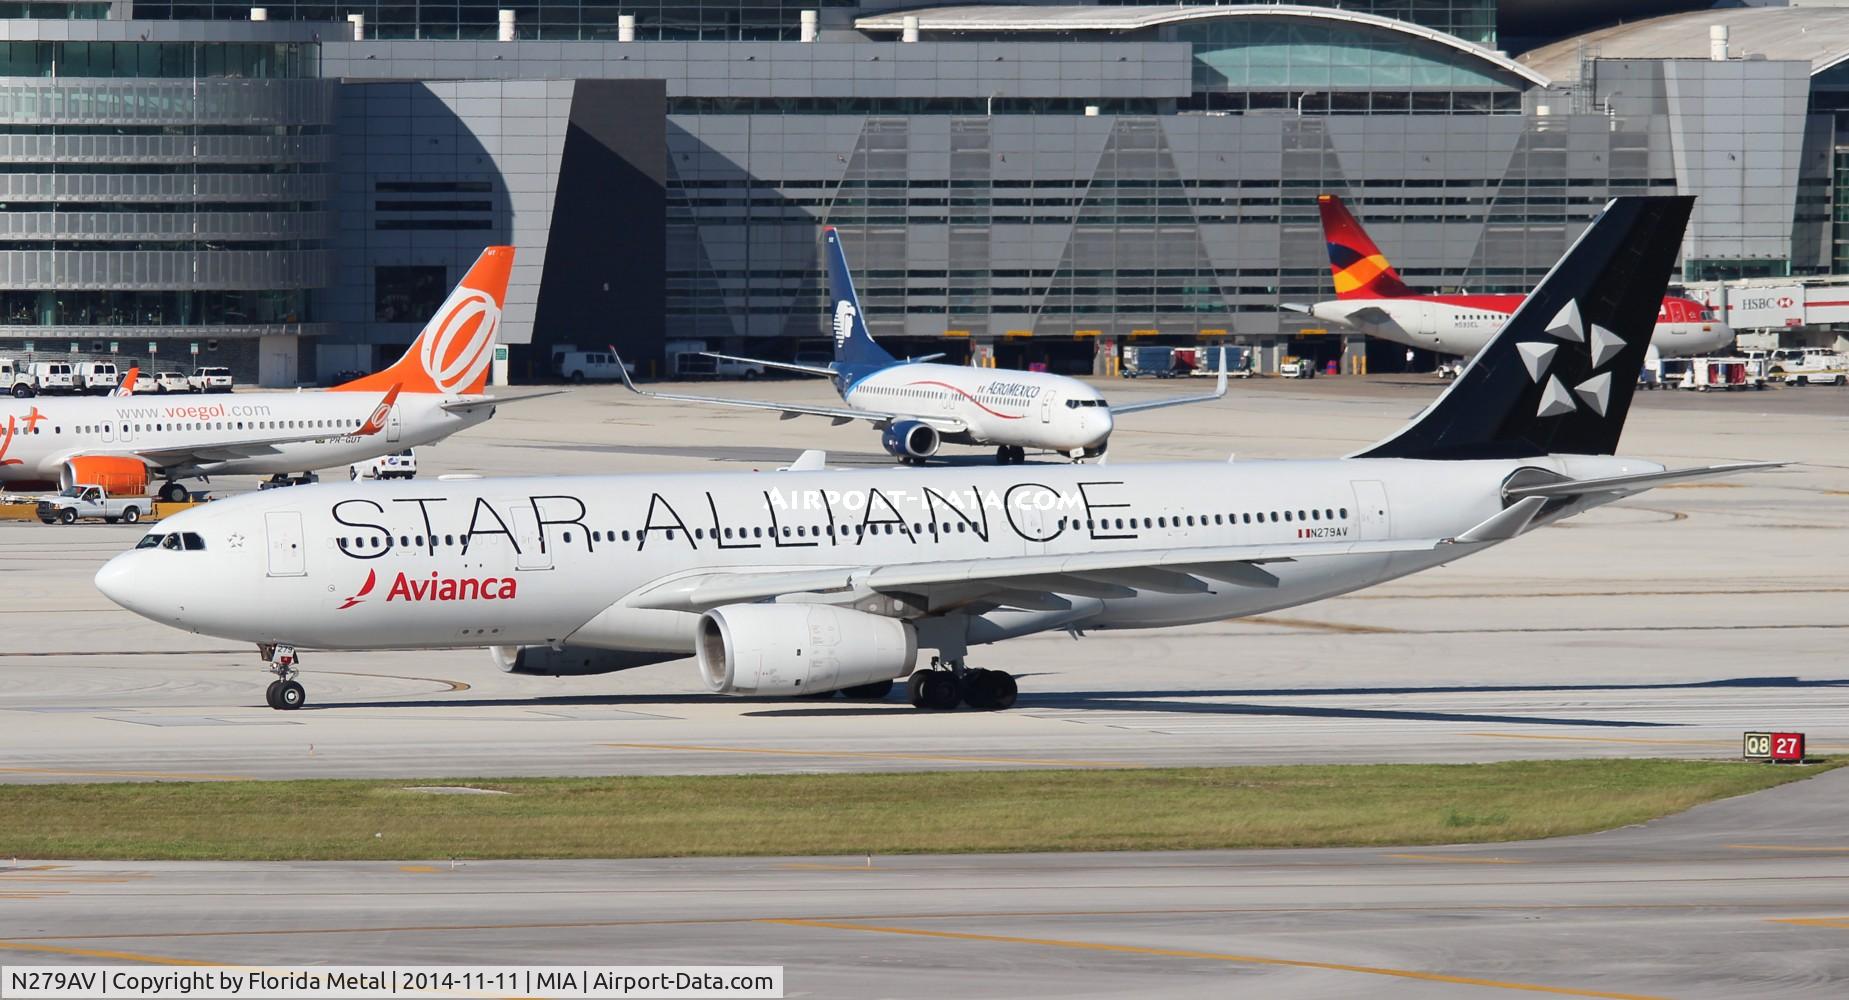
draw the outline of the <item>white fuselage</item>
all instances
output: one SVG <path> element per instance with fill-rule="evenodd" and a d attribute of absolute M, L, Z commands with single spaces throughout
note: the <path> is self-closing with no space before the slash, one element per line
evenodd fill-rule
<path fill-rule="evenodd" d="M 57 481 L 61 467 L 74 456 L 155 454 L 165 449 L 193 449 L 230 439 L 295 438 L 326 430 L 327 436 L 272 445 L 261 455 L 234 457 L 188 465 L 186 475 L 295 473 L 340 466 L 440 439 L 489 418 L 491 406 L 455 413 L 440 406 L 446 397 L 431 393 L 401 393 L 380 432 L 366 437 L 352 434 L 372 415 L 382 398 L 372 392 L 272 392 L 178 398 L 150 396 L 0 400 L 0 482 Z"/>
<path fill-rule="evenodd" d="M 197 532 L 203 551 L 142 547 L 116 557 L 97 574 L 98 588 L 117 602 L 166 625 L 229 639 L 325 648 L 427 648 L 562 644 L 607 649 L 683 652 L 693 649 L 697 612 L 636 607 L 646 594 L 698 574 L 774 572 L 1137 550 L 1179 550 L 1163 562 L 1185 566 L 1187 548 L 1235 545 L 1283 546 L 1454 537 L 1504 509 L 1501 483 L 1517 467 L 1540 467 L 1578 478 L 1660 470 L 1660 466 L 1631 459 L 1556 456 L 1537 459 L 1445 462 L 1379 459 L 1130 465 L 509 478 L 429 483 L 325 484 L 240 496 L 168 518 L 151 533 Z M 1216 584 L 1202 594 L 1136 590 L 1134 596 L 1076 598 L 1062 611 L 1030 611 L 979 603 L 954 611 L 971 644 L 1059 628 L 1144 628 L 1195 623 L 1283 608 L 1355 590 L 1448 561 L 1482 547 L 1463 543 L 1388 553 L 1363 552 L 1263 559 L 1276 587 Z M 1551 520 L 1606 501 L 1609 497 L 1577 501 L 1546 516 Z"/>
<path fill-rule="evenodd" d="M 1310 316 L 1353 329 L 1368 335 L 1441 354 L 1472 357 L 1487 344 L 1511 314 L 1489 307 L 1410 298 L 1328 300 L 1310 306 Z M 1651 344 L 1661 357 L 1700 356 L 1726 347 L 1735 339 L 1732 329 L 1718 320 L 1674 320 L 1660 317 L 1653 330 Z"/>
<path fill-rule="evenodd" d="M 879 370 L 846 387 L 843 400 L 859 408 L 914 416 L 924 420 L 956 421 L 968 429 L 962 434 L 946 434 L 946 440 L 975 445 L 1006 445 L 1069 452 L 1101 449 L 1112 431 L 1112 415 L 1099 391 L 1079 380 L 1055 374 L 927 363 L 898 365 Z"/>

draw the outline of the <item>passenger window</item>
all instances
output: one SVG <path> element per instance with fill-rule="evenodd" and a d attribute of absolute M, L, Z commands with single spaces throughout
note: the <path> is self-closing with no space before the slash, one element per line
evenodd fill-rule
<path fill-rule="evenodd" d="M 1292 516 L 1291 512 L 1287 510 L 1283 513 L 1283 517 L 1284 521 L 1289 522 L 1292 520 Z"/>

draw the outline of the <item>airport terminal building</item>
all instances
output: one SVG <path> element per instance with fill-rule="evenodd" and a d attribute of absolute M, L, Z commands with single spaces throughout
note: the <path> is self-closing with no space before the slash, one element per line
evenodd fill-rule
<path fill-rule="evenodd" d="M 1688 193 L 1701 197 L 1683 251 L 1683 279 L 1800 277 L 1849 267 L 1849 133 L 1849 8 L 1813 7 L 1686 11 L 1688 2 L 1637 5 L 1666 16 L 1602 29 L 1600 4 L 1425 0 L 1232 5 L 1119 3 L 970 5 L 712 0 L 243 5 L 145 0 L 33 0 L 0 6 L 0 353 L 60 358 L 113 353 L 163 368 L 228 363 L 245 379 L 286 386 L 390 360 L 486 243 L 513 243 L 518 255 L 502 328 L 516 377 L 545 375 L 552 345 L 615 346 L 646 364 L 671 340 L 696 338 L 716 349 L 784 356 L 827 337 L 819 226 L 840 227 L 873 332 L 902 353 L 934 352 L 1077 372 L 1104 371 L 1123 344 L 1229 342 L 1253 345 L 1267 367 L 1288 353 L 1358 366 L 1366 345 L 1278 307 L 1331 296 L 1315 195 L 1342 194 L 1410 282 L 1447 289 L 1526 290 L 1611 195 Z M 1510 56 L 1501 35 L 1519 21 L 1526 52 Z"/>

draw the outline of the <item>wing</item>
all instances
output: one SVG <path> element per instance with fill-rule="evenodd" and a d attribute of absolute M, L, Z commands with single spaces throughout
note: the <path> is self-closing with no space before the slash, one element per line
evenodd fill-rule
<path fill-rule="evenodd" d="M 1109 407 L 1113 416 L 1166 407 L 1216 400 L 1221 398 L 1227 393 L 1228 379 L 1226 367 L 1226 351 L 1220 350 L 1220 365 L 1216 387 L 1212 393 L 1185 396 L 1169 397 Z"/>
<path fill-rule="evenodd" d="M 520 402 L 564 393 L 568 391 L 564 389 L 555 389 L 511 395 L 486 396 L 462 398 L 451 400 L 447 400 L 440 404 L 441 408 L 450 412 L 465 412 L 484 407 L 491 407 L 507 403 Z"/>
<path fill-rule="evenodd" d="M 801 373 L 829 377 L 833 377 L 836 373 L 832 368 L 745 357 L 712 352 L 699 352 L 704 356 L 722 360 L 758 365 Z"/>
<path fill-rule="evenodd" d="M 1443 546 L 1487 545 L 1502 541 L 1524 530 L 1540 503 L 1513 506 L 1454 539 L 1311 542 L 1264 545 L 1145 549 L 1114 552 L 788 570 L 702 573 L 668 580 L 640 590 L 624 602 L 629 607 L 699 612 L 725 604 L 763 600 L 797 594 L 888 592 L 918 593 L 951 588 L 966 598 L 999 593 L 1062 594 L 1097 597 L 1129 597 L 1138 589 L 1169 593 L 1203 593 L 1212 588 L 1208 580 L 1236 587 L 1275 588 L 1279 580 L 1262 565 L 1335 556 L 1430 551 Z"/>
<path fill-rule="evenodd" d="M 776 411 L 786 420 L 805 415 L 828 417 L 838 425 L 858 420 L 882 426 L 897 420 L 910 419 L 929 424 L 943 433 L 958 433 L 966 428 L 961 420 L 868 410 L 847 406 L 836 407 L 687 394 L 655 392 L 639 389 L 628 376 L 626 369 L 619 363 L 623 383 L 631 391 L 639 395 L 657 399 Z"/>

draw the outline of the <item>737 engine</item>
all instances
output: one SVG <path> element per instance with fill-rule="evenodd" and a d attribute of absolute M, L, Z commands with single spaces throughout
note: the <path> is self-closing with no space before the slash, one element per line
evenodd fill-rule
<path fill-rule="evenodd" d="M 900 420 L 889 425 L 882 436 L 882 446 L 893 456 L 910 461 L 921 461 L 934 455 L 938 450 L 941 443 L 941 435 L 935 427 L 921 421 L 911 420 Z"/>
<path fill-rule="evenodd" d="M 792 604 L 739 604 L 718 607 L 703 614 L 696 629 L 696 652 L 702 676 L 711 691 L 723 694 L 784 696 L 836 690 L 895 679 L 911 672 L 917 656 L 917 639 L 913 627 L 905 621 L 826 605 Z"/>

